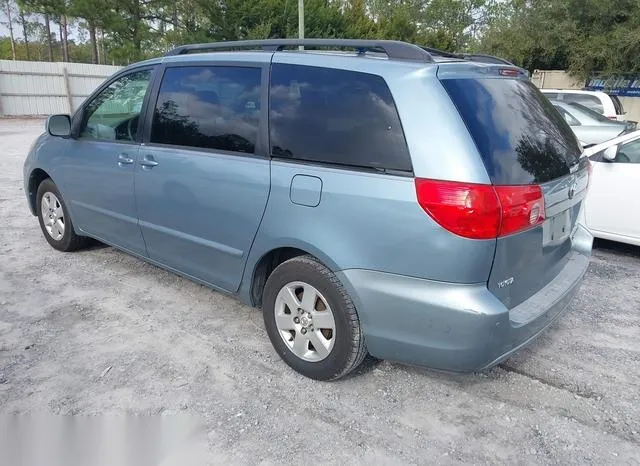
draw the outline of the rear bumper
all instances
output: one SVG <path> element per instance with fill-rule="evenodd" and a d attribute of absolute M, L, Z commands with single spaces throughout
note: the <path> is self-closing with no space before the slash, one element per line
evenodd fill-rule
<path fill-rule="evenodd" d="M 465 372 L 486 369 L 498 363 L 531 341 L 561 314 L 577 291 L 588 266 L 593 236 L 584 228 L 579 225 L 572 239 L 572 256 L 558 276 L 544 288 L 517 307 L 509 310 L 488 290 L 485 283 L 468 285 L 439 282 L 367 270 L 354 269 L 339 271 L 337 275 L 351 295 L 358 309 L 369 352 L 375 357 L 450 371 Z"/>

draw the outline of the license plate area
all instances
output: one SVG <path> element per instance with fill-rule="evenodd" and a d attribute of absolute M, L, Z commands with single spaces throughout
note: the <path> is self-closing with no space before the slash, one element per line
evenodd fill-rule
<path fill-rule="evenodd" d="M 571 219 L 572 209 L 567 209 L 544 221 L 543 226 L 543 246 L 555 245 L 560 244 L 567 240 L 571 233 L 572 217 Z"/>

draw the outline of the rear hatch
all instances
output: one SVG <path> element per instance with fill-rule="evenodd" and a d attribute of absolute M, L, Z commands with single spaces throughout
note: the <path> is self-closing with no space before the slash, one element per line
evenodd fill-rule
<path fill-rule="evenodd" d="M 487 286 L 510 310 L 540 290 L 558 275 L 571 256 L 571 238 L 588 183 L 588 160 L 580 159 L 581 149 L 571 129 L 549 101 L 531 83 L 525 75 L 512 68 L 495 68 L 461 73 L 439 71 L 438 76 L 458 110 L 476 144 L 494 188 L 499 192 L 517 192 L 527 186 L 540 197 L 529 205 L 540 207 L 545 214 L 536 218 L 532 215 L 530 224 L 497 238 L 495 257 Z"/>

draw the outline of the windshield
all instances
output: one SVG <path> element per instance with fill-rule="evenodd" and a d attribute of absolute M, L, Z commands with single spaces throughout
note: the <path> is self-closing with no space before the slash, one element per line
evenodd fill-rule
<path fill-rule="evenodd" d="M 517 79 L 485 78 L 454 78 L 442 80 L 443 84 L 458 110 L 477 146 L 493 184 L 508 185 L 543 183 L 569 174 L 570 168 L 578 162 L 581 150 L 571 129 L 549 101 L 529 81 Z"/>
<path fill-rule="evenodd" d="M 567 105 L 589 117 L 591 119 L 601 122 L 611 123 L 612 121 L 603 115 L 581 104 L 572 102 L 566 104 Z"/>

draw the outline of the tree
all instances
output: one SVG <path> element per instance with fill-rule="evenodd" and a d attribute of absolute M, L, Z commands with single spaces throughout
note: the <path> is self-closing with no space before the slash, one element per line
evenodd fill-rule
<path fill-rule="evenodd" d="M 13 18 L 14 6 L 11 0 L 3 0 L 3 8 L 7 18 L 3 24 L 7 26 L 10 34 L 10 38 L 12 55 L 12 59 L 16 61 L 16 47 L 14 34 L 13 29 Z"/>
<path fill-rule="evenodd" d="M 49 61 L 53 61 L 53 42 L 50 22 L 51 24 L 51 18 L 60 18 L 63 13 L 65 8 L 65 4 L 63 0 L 18 0 L 19 7 L 26 11 L 43 15 L 48 52 Z M 61 34 L 62 53 L 61 54 L 64 61 L 69 61 L 64 59 L 66 55 L 68 57 L 68 43 L 66 48 L 63 43 L 64 34 Z M 65 49 L 67 51 L 65 55 Z"/>
<path fill-rule="evenodd" d="M 27 16 L 21 7 L 19 10 L 19 24 L 21 25 L 26 52 L 26 56 L 27 60 L 31 60 L 31 56 L 29 48 L 28 30 L 30 26 L 28 21 Z"/>
<path fill-rule="evenodd" d="M 91 59 L 92 63 L 99 63 L 97 31 L 99 27 L 102 28 L 106 24 L 115 20 L 114 13 L 109 6 L 109 4 L 103 0 L 70 0 L 69 7 L 69 11 L 71 16 L 84 19 L 84 25 L 89 33 L 91 52 Z"/>

